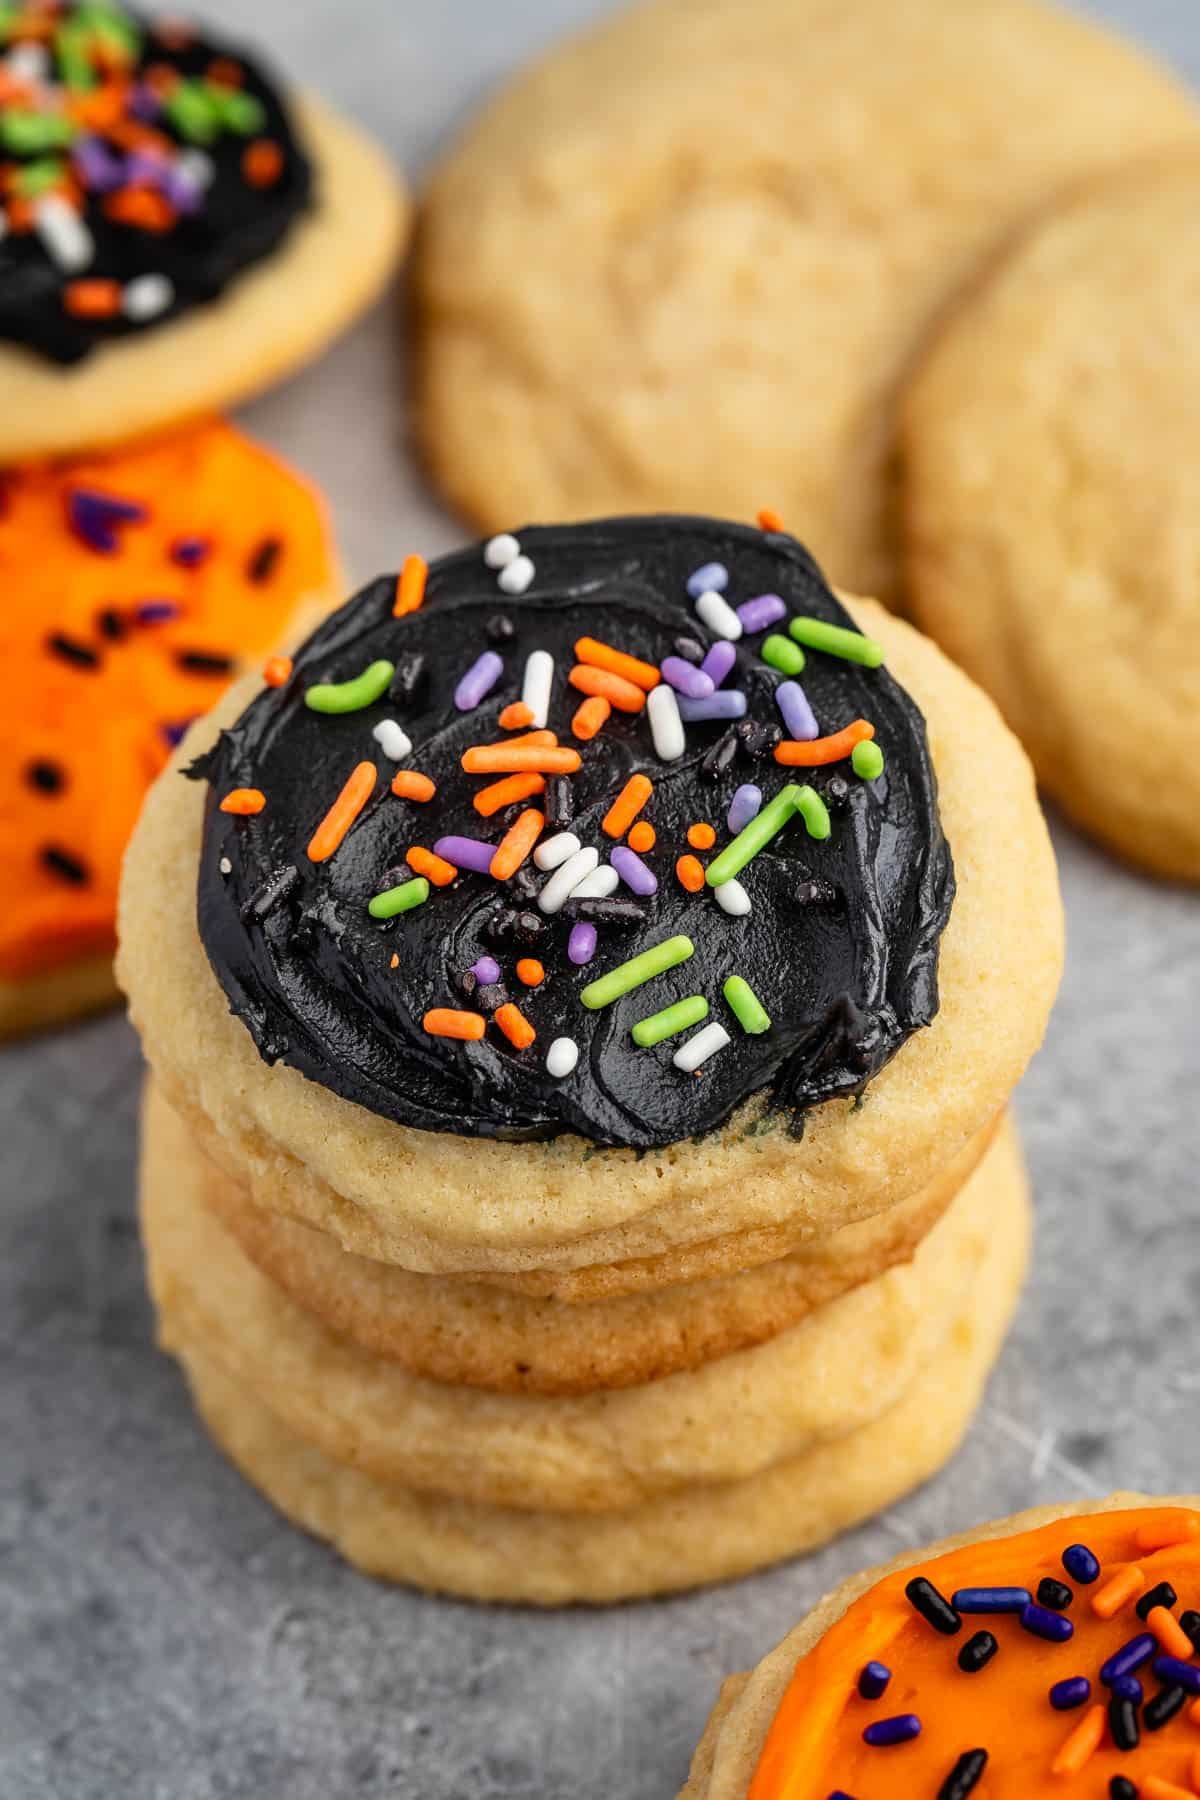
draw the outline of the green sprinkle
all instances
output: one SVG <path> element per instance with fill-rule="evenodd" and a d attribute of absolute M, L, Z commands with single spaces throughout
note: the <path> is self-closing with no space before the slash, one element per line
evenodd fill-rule
<path fill-rule="evenodd" d="M 0 141 L 6 149 L 20 155 L 34 155 L 70 144 L 77 134 L 77 128 L 71 120 L 61 115 L 22 110 L 0 108 Z"/>
<path fill-rule="evenodd" d="M 702 1021 L 708 1016 L 709 1006 L 707 999 L 701 995 L 693 995 L 637 1022 L 632 1028 L 632 1038 L 640 1047 L 651 1047 L 687 1028 Z"/>
<path fill-rule="evenodd" d="M 760 654 L 763 660 L 790 678 L 804 670 L 806 660 L 803 649 L 789 639 L 776 633 L 767 637 L 761 645 Z"/>
<path fill-rule="evenodd" d="M 874 780 L 883 772 L 885 761 L 882 750 L 874 740 L 862 740 L 854 746 L 851 756 L 851 762 L 855 773 L 865 780 Z"/>
<path fill-rule="evenodd" d="M 206 83 L 199 80 L 186 80 L 178 83 L 165 99 L 164 106 L 167 116 L 184 137 L 191 142 L 206 145 L 212 143 L 219 133 L 221 126 L 220 115 Z"/>
<path fill-rule="evenodd" d="M 734 975 L 726 979 L 723 988 L 724 997 L 745 1033 L 752 1035 L 759 1035 L 769 1030 L 771 1023 L 769 1016 L 751 987 L 742 976 Z"/>
<path fill-rule="evenodd" d="M 344 682 L 335 684 L 327 683 L 313 685 L 305 692 L 305 703 L 310 709 L 325 714 L 344 714 L 360 710 L 381 698 L 386 691 L 395 673 L 395 664 L 385 659 L 380 659 L 368 665 L 360 675 Z"/>
<path fill-rule="evenodd" d="M 580 994 L 581 1004 L 590 1009 L 599 1009 L 690 958 L 694 953 L 694 943 L 686 935 L 676 935 L 636 956 L 585 987 Z"/>
<path fill-rule="evenodd" d="M 809 836 L 817 840 L 827 840 L 831 833 L 830 815 L 824 802 L 816 791 L 812 787 L 805 785 L 797 790 L 799 797 L 796 803 L 796 809 L 804 820 Z"/>
<path fill-rule="evenodd" d="M 64 178 L 67 166 L 59 158 L 47 157 L 23 164 L 18 167 L 13 184 L 16 192 L 25 198 L 32 198 L 57 186 Z"/>
<path fill-rule="evenodd" d="M 705 879 L 710 887 L 717 887 L 736 876 L 783 828 L 798 809 L 801 794 L 812 791 L 789 783 L 758 813 L 708 866 Z"/>
<path fill-rule="evenodd" d="M 386 920 L 413 909 L 427 901 L 430 891 L 430 884 L 426 878 L 418 877 L 382 892 L 373 897 L 368 904 L 368 912 L 373 918 Z"/>
<path fill-rule="evenodd" d="M 248 135 L 263 130 L 267 117 L 265 108 L 258 98 L 239 89 L 222 87 L 218 84 L 206 83 L 205 92 L 223 127 L 240 135 Z"/>
<path fill-rule="evenodd" d="M 856 631 L 835 626 L 811 616 L 801 616 L 792 618 L 789 628 L 792 638 L 802 645 L 871 668 L 879 667 L 884 661 L 884 648 L 879 642 Z"/>

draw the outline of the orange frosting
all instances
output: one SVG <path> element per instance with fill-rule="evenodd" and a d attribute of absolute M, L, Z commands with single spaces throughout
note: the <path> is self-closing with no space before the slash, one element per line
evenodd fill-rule
<path fill-rule="evenodd" d="M 824 1800 L 838 1792 L 863 1800 L 928 1796 L 933 1799 L 964 1752 L 986 1748 L 989 1762 L 975 1791 L 982 1800 L 1030 1800 L 1035 1795 L 1107 1797 L 1111 1778 L 1123 1774 L 1146 1794 L 1198 1793 L 1200 1727 L 1189 1704 L 1158 1731 L 1142 1730 L 1139 1747 L 1123 1753 L 1114 1745 L 1107 1721 L 1108 1689 L 1098 1680 L 1101 1663 L 1148 1628 L 1134 1610 L 1139 1595 L 1166 1579 L 1179 1594 L 1174 1616 L 1200 1606 L 1200 1514 L 1175 1508 L 1146 1508 L 1065 1519 L 1032 1532 L 974 1544 L 890 1575 L 856 1601 L 797 1664 L 768 1734 L 749 1792 L 749 1800 Z M 1050 1643 L 1025 1631 L 1015 1615 L 964 1615 L 960 1633 L 943 1637 L 917 1613 L 904 1593 L 908 1582 L 923 1574 L 948 1599 L 960 1587 L 1018 1586 L 1035 1594 L 1043 1576 L 1066 1582 L 1076 1596 L 1067 1614 L 1076 1630 L 1067 1644 Z M 1123 1566 L 1136 1563 L 1145 1578 L 1117 1613 L 1102 1618 L 1090 1601 Z M 874 1722 L 910 1712 L 922 1721 L 921 1735 L 893 1747 L 873 1747 L 863 1742 L 862 1729 Z M 1064 1573 L 1061 1552 L 1073 1543 L 1087 1544 L 1103 1564 L 1099 1580 L 1089 1588 Z M 1091 1679 L 1092 1699 L 1076 1711 L 1057 1712 L 1047 1700 L 1051 1685 L 1078 1674 Z M 999 1651 L 978 1674 L 959 1669 L 958 1651 L 981 1628 L 998 1639 Z M 893 1676 L 882 1698 L 867 1701 L 858 1694 L 858 1675 L 868 1659 L 886 1664 Z M 1149 1662 L 1137 1671 L 1149 1700 L 1161 1686 Z"/>
<path fill-rule="evenodd" d="M 272 456 L 223 423 L 213 421 L 142 449 L 0 476 L 0 672 L 0 979 L 18 980 L 112 947 L 119 862 L 146 788 L 165 763 L 180 727 L 212 706 L 234 672 L 275 647 L 294 622 L 299 604 L 329 588 L 335 574 L 322 505 L 314 492 Z M 140 506 L 145 517 L 112 526 L 113 549 L 92 548 L 71 520 L 71 499 L 81 491 Z"/>

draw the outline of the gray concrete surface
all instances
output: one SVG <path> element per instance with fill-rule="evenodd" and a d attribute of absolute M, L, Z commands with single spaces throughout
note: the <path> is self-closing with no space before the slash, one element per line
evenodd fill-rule
<path fill-rule="evenodd" d="M 1056 827 L 1070 914 L 1071 962 L 1047 1046 L 1019 1097 L 1041 1216 L 1036 1264 L 1015 1330 L 966 1447 L 942 1478 L 890 1514 L 813 1558 L 713 1593 L 601 1613 L 551 1616 L 480 1610 L 377 1587 L 280 1522 L 207 1444 L 173 1368 L 153 1350 L 133 1213 L 138 1051 L 128 1026 L 113 1016 L 0 1055 L 0 1800 L 374 1800 L 664 1800 L 675 1792 L 722 1673 L 757 1659 L 831 1582 L 895 1549 L 1030 1503 L 1129 1486 L 1161 1491 L 1200 1486 L 1200 1024 L 1200 898 L 1141 881 Z M 286 42 L 292 70 L 356 112 L 415 170 L 488 84 L 572 20 L 603 9 L 593 0 L 312 0 L 207 0 L 201 11 Z M 317 367 L 246 412 L 247 422 L 326 485 L 354 578 L 455 541 L 456 530 L 423 489 L 403 446 L 402 365 L 391 313 L 380 310 Z M 1194 0 L 1097 0 L 1093 10 L 1142 34 L 1200 79 L 1200 20 Z"/>

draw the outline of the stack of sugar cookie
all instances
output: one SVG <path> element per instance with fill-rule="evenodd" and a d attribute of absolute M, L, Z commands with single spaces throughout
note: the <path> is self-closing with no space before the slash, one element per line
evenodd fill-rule
<path fill-rule="evenodd" d="M 217 1440 L 282 1510 L 376 1574 L 471 1596 L 554 1604 L 676 1589 L 736 1574 L 819 1543 L 933 1474 L 961 1438 L 998 1349 L 1025 1270 L 1030 1206 L 1006 1104 L 1043 1030 L 1061 967 L 1061 918 L 1052 858 L 1026 759 L 989 702 L 920 635 L 869 603 L 837 599 L 804 548 L 765 515 L 756 529 L 695 518 L 643 518 L 523 531 L 372 583 L 321 626 L 267 688 L 245 681 L 192 733 L 149 797 L 126 864 L 118 967 L 150 1065 L 141 1192 L 149 1271 L 162 1329 Z"/>
<path fill-rule="evenodd" d="M 338 586 L 332 546 L 317 497 L 283 465 L 209 415 L 278 379 L 318 352 L 374 295 L 394 263 L 405 230 L 406 201 L 384 159 L 363 136 L 312 101 L 284 99 L 254 59 L 177 22 L 150 23 L 115 0 L 19 0 L 0 9 L 0 569 L 5 597 L 2 641 L 11 685 L 0 734 L 0 1036 L 65 1017 L 116 997 L 111 969 L 118 862 L 146 787 L 192 719 L 207 710 L 231 675 L 261 658 L 331 604 Z"/>

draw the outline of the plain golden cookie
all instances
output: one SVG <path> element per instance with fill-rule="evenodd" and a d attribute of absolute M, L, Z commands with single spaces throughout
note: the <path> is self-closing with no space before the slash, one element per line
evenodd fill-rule
<path fill-rule="evenodd" d="M 418 429 L 438 483 L 482 530 L 509 530 L 515 522 L 670 509 L 752 519 L 761 505 L 774 506 L 840 583 L 888 598 L 896 585 L 885 520 L 885 475 L 895 386 L 939 309 L 1001 237 L 1066 183 L 1196 133 L 1196 112 L 1180 85 L 1133 48 L 1068 12 L 1026 0 L 653 0 L 603 23 L 522 74 L 485 108 L 436 174 L 426 200 L 415 273 L 420 332 Z"/>
<path fill-rule="evenodd" d="M 1118 852 L 1164 875 L 1200 882 L 1200 765 L 1190 750 L 1200 709 L 1200 647 L 1196 633 L 1200 530 L 1200 471 L 1194 449 L 1200 411 L 1200 233 L 1200 156 L 1151 163 L 1089 188 L 1039 222 L 949 319 L 915 377 L 903 407 L 903 520 L 910 601 L 915 617 L 993 696 L 1028 748 L 1042 784 L 1077 822 Z"/>

